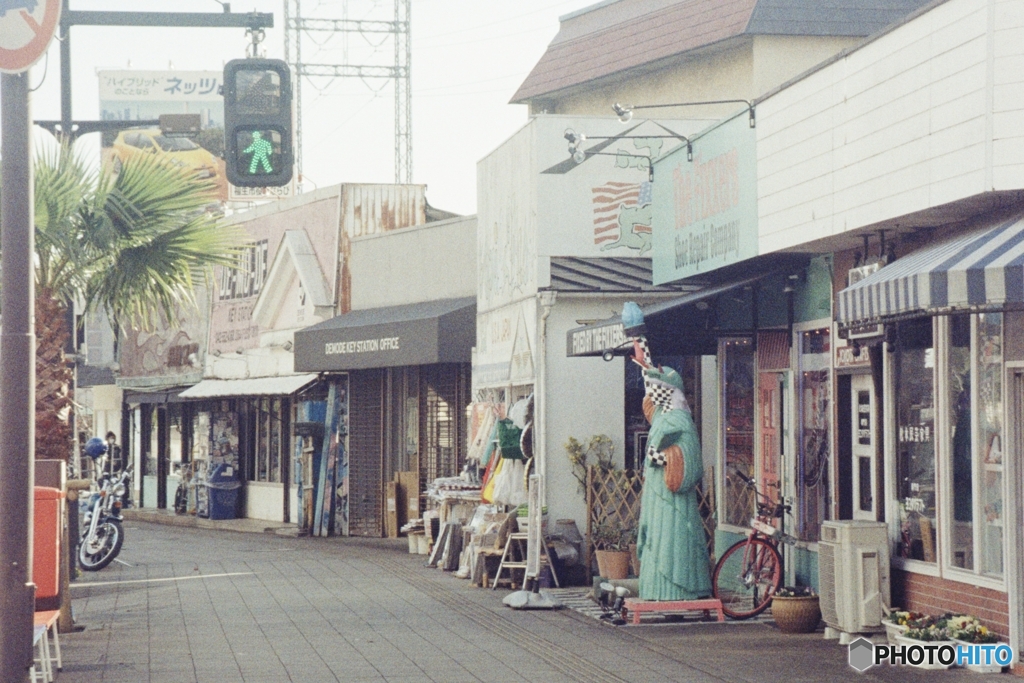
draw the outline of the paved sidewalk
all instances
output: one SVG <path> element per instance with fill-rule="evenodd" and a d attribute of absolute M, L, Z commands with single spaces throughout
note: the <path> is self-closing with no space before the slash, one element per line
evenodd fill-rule
<path fill-rule="evenodd" d="M 516 681 L 605 683 L 655 681 L 965 681 L 1008 680 L 961 671 L 927 672 L 903 668 L 876 668 L 858 677 L 846 664 L 846 648 L 822 640 L 820 634 L 787 637 L 767 623 L 689 623 L 616 628 L 573 610 L 516 612 L 500 604 L 505 591 L 478 590 L 442 571 L 424 568 L 422 556 L 408 555 L 406 540 L 289 538 L 271 534 L 244 534 L 128 522 L 121 562 L 83 578 L 72 586 L 76 619 L 86 630 L 63 636 L 64 668 L 58 683 L 188 683 L 377 682 L 500 683 Z"/>

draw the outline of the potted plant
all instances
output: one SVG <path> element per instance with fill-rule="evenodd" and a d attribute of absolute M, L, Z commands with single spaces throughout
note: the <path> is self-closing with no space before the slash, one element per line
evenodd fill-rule
<path fill-rule="evenodd" d="M 946 620 L 946 629 L 949 637 L 957 643 L 968 645 L 994 643 L 999 641 L 998 636 L 986 627 L 975 617 L 969 615 L 950 616 Z M 980 662 L 976 664 L 964 664 L 966 669 L 981 673 L 1000 673 L 1003 667 L 993 661 L 988 663 Z"/>
<path fill-rule="evenodd" d="M 629 548 L 630 543 L 635 543 L 636 533 L 632 527 L 626 527 L 618 520 L 606 520 L 597 525 L 593 532 L 593 538 L 599 573 L 602 578 L 611 579 L 626 579 L 629 574 L 630 555 Z"/>
<path fill-rule="evenodd" d="M 922 642 L 937 646 L 948 645 L 953 647 L 957 646 L 951 639 L 945 625 L 945 620 L 941 619 L 930 625 L 910 627 L 903 635 L 897 637 L 897 644 L 905 646 L 920 645 Z M 927 656 L 921 664 L 910 664 L 919 668 L 930 670 L 947 669 L 952 665 L 943 664 L 934 658 L 930 664 Z"/>
<path fill-rule="evenodd" d="M 771 612 L 779 629 L 785 633 L 809 633 L 814 631 L 820 622 L 821 616 L 819 597 L 810 587 L 801 586 L 799 587 L 783 587 L 776 592 L 772 599 Z"/>
<path fill-rule="evenodd" d="M 883 622 L 887 635 L 887 639 L 890 644 L 895 644 L 897 636 L 903 635 L 910 627 L 921 627 L 929 625 L 932 622 L 928 616 L 922 613 L 908 610 L 893 610 Z"/>

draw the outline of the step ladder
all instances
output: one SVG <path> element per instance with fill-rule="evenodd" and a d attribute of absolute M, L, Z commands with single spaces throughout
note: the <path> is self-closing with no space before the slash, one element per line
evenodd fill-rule
<path fill-rule="evenodd" d="M 492 590 L 496 589 L 504 571 L 508 571 L 508 580 L 512 582 L 513 570 L 521 569 L 525 572 L 527 565 L 527 555 L 528 533 L 524 532 L 509 533 L 501 560 L 492 585 Z M 554 569 L 550 556 L 550 552 L 546 542 L 542 540 L 541 544 L 543 551 L 541 558 L 541 566 L 546 563 L 551 569 L 551 573 L 556 586 L 561 587 L 557 574 Z"/>

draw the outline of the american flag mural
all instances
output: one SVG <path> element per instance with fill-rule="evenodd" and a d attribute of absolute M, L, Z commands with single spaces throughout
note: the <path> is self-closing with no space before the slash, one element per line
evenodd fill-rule
<path fill-rule="evenodd" d="M 609 181 L 592 189 L 592 199 L 594 219 L 594 244 L 609 247 L 616 242 L 625 242 L 629 236 L 621 233 L 626 229 L 649 235 L 651 231 L 650 225 L 621 225 L 620 216 L 623 209 L 651 204 L 651 183 L 646 181 L 639 183 Z"/>

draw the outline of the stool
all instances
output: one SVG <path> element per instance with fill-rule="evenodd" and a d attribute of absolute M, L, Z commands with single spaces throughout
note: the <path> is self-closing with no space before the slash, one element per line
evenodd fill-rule
<path fill-rule="evenodd" d="M 33 645 L 38 651 L 38 657 L 34 659 L 30 671 L 32 683 L 47 683 L 53 680 L 50 665 L 47 631 L 46 627 L 41 625 L 36 625 L 33 631 Z M 37 669 L 37 661 L 39 665 L 39 669 Z"/>
<path fill-rule="evenodd" d="M 696 600 L 670 601 L 652 601 L 633 598 L 627 598 L 624 603 L 622 615 L 624 619 L 630 610 L 633 614 L 632 625 L 640 625 L 640 616 L 642 612 L 663 613 L 671 613 L 689 611 L 703 611 L 707 614 L 714 609 L 717 613 L 717 621 L 724 622 L 725 618 L 723 607 L 720 600 L 712 598 Z"/>
<path fill-rule="evenodd" d="M 58 623 L 60 613 L 58 609 L 49 611 L 34 612 L 34 623 L 35 627 L 42 626 L 46 629 L 47 642 L 51 636 L 54 646 L 54 656 L 50 657 L 51 681 L 52 679 L 52 664 L 56 662 L 56 671 L 62 671 L 62 659 L 59 636 Z M 48 641 L 46 647 L 49 655 L 49 643 Z"/>

